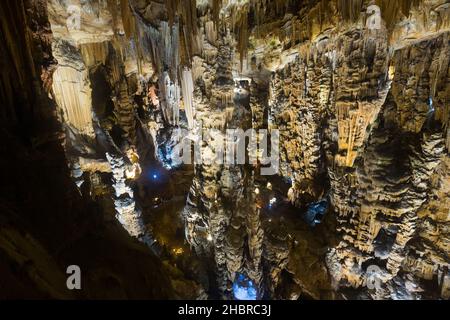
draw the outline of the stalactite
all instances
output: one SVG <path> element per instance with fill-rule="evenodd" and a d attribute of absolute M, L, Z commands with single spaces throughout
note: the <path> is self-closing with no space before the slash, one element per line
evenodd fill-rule
<path fill-rule="evenodd" d="M 93 43 L 81 44 L 80 49 L 83 60 L 87 67 L 91 67 L 99 63 L 105 65 L 106 61 L 109 51 L 109 44 L 108 40 L 103 42 Z"/>
<path fill-rule="evenodd" d="M 172 26 L 175 22 L 177 14 L 178 8 L 178 0 L 166 0 L 165 3 L 166 3 L 167 15 L 168 23 Z"/>
<path fill-rule="evenodd" d="M 362 11 L 364 1 L 362 0 L 337 0 L 337 9 L 340 14 L 345 21 L 355 22 L 358 18 L 360 14 Z"/>
<path fill-rule="evenodd" d="M 213 90 L 213 95 L 212 102 L 216 105 L 222 108 L 225 108 L 231 104 L 232 104 L 233 100 L 234 93 L 232 89 L 228 86 L 223 86 L 221 87 L 216 88 L 218 89 Z"/>
<path fill-rule="evenodd" d="M 91 94 L 87 80 L 87 75 L 73 68 L 60 66 L 57 69 L 54 74 L 53 83 L 53 90 L 57 104 L 62 108 L 64 115 L 65 121 L 81 132 L 87 134 L 92 134 L 93 132 L 91 108 Z"/>
<path fill-rule="evenodd" d="M 155 69 L 159 75 L 163 70 L 163 58 L 160 53 L 163 49 L 160 41 L 161 38 L 160 31 L 156 28 L 146 23 L 140 18 L 138 16 L 137 23 L 138 34 L 137 41 L 139 45 L 140 43 L 140 48 L 145 56 L 149 57 L 152 62 Z"/>
<path fill-rule="evenodd" d="M 135 17 L 132 11 L 131 10 L 129 0 L 120 0 L 122 18 L 122 22 L 124 29 L 126 35 L 128 39 L 130 39 L 134 37 L 136 33 L 136 24 Z"/>
<path fill-rule="evenodd" d="M 179 121 L 180 94 L 180 82 L 182 82 L 183 74 L 180 68 L 181 62 L 185 65 L 190 65 L 190 60 L 192 57 L 192 47 L 186 48 L 192 44 L 193 35 L 191 33 L 197 34 L 197 27 L 196 12 L 192 11 L 192 4 L 195 2 L 189 1 L 190 9 L 187 14 L 183 5 L 184 1 L 172 0 L 167 3 L 168 17 L 168 21 L 159 21 L 157 28 L 147 22 L 131 7 L 137 20 L 137 43 L 142 50 L 144 56 L 150 57 L 159 79 L 160 98 L 159 105 L 161 107 L 165 120 L 172 125 L 178 125 Z"/>
<path fill-rule="evenodd" d="M 178 67 L 180 63 L 179 44 L 180 46 L 179 33 L 179 28 L 178 24 L 171 25 L 166 21 L 161 21 L 158 28 L 155 27 L 144 21 L 137 13 L 137 42 L 142 50 L 143 55 L 150 57 L 157 74 L 162 74 L 165 70 L 169 70 L 170 74 L 173 79 L 177 78 Z"/>
<path fill-rule="evenodd" d="M 240 69 L 242 72 L 243 66 L 243 62 L 245 58 L 246 60 L 249 41 L 248 23 L 249 5 L 242 6 L 238 6 L 234 7 L 231 14 L 232 18 L 232 24 L 238 42 L 237 49 L 240 55 Z"/>
<path fill-rule="evenodd" d="M 184 66 L 190 66 L 191 60 L 194 54 L 199 53 L 200 49 L 197 45 L 196 37 L 198 34 L 196 0 L 167 0 L 166 5 L 168 18 L 168 22 L 170 27 L 177 25 L 180 36 L 179 38 L 180 54 L 181 61 Z"/>
<path fill-rule="evenodd" d="M 188 122 L 189 129 L 192 129 L 194 125 L 194 111 L 193 100 L 194 86 L 192 74 L 192 71 L 188 69 L 183 69 L 181 83 L 183 99 L 186 115 Z"/>
<path fill-rule="evenodd" d="M 189 0 L 186 5 L 186 1 L 179 1 L 179 11 L 181 12 L 183 32 L 186 45 L 186 51 L 189 55 L 182 62 L 186 65 L 190 65 L 192 58 L 194 54 L 199 53 L 200 49 L 196 46 L 197 42 L 195 39 L 198 33 L 197 18 L 196 0 Z"/>
<path fill-rule="evenodd" d="M 224 0 L 212 0 L 212 20 L 214 21 L 216 28 L 219 28 L 220 18 L 220 12 L 222 7 L 223 1 Z"/>
<path fill-rule="evenodd" d="M 117 5 L 117 0 L 107 0 L 107 6 L 108 10 L 111 14 L 112 18 L 114 32 L 117 29 L 118 25 L 118 21 L 119 15 Z"/>

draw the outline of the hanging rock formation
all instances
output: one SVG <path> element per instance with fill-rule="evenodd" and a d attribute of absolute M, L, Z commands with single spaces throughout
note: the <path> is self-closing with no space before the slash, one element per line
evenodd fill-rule
<path fill-rule="evenodd" d="M 391 1 L 385 0 L 166 0 L 113 0 L 59 1 L 24 0 L 0 7 L 7 20 L 2 26 L 2 56 L 8 57 L 1 80 L 2 122 L 10 124 L 8 134 L 23 126 L 32 151 L 50 142 L 63 180 L 54 181 L 52 187 L 69 188 L 68 201 L 78 209 L 95 207 L 114 228 L 103 227 L 104 221 L 93 224 L 106 229 L 108 242 L 117 231 L 121 237 L 111 241 L 124 250 L 134 245 L 155 270 L 164 270 L 161 297 L 234 299 L 241 281 L 246 278 L 255 299 L 448 299 L 450 295 L 449 225 L 450 221 L 449 151 L 450 145 L 450 4 L 444 0 Z M 264 154 L 278 155 L 274 175 L 264 175 Z M 78 216 L 73 209 L 74 220 L 83 222 L 81 232 L 96 234 L 89 215 Z M 47 257 L 44 262 L 58 269 L 51 259 L 55 251 L 49 250 L 34 233 L 36 247 Z M 118 284 L 114 297 L 126 291 L 119 271 L 110 272 Z M 239 147 L 249 152 L 240 163 L 228 161 Z M 229 136 L 234 129 L 254 131 L 246 137 Z M 64 289 L 50 287 L 49 296 L 64 296 Z M 14 25 L 11 11 L 24 18 L 25 24 Z M 16 260 L 20 258 L 3 245 L 0 250 Z M 72 245 L 78 238 L 71 234 L 62 247 Z M 9 229 L 4 238 L 13 239 L 17 236 Z M 76 229 L 68 221 L 70 233 Z M 267 135 L 269 144 L 261 147 Z"/>

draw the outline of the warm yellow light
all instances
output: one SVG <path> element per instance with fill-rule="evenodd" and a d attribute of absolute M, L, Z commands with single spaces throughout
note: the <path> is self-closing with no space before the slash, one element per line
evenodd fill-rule
<path fill-rule="evenodd" d="M 388 76 L 389 74 L 389 79 L 392 81 L 394 79 L 395 73 L 395 66 L 390 66 L 389 69 Z"/>
<path fill-rule="evenodd" d="M 183 248 L 175 248 L 172 250 L 175 255 L 180 255 L 184 253 L 184 252 Z"/>

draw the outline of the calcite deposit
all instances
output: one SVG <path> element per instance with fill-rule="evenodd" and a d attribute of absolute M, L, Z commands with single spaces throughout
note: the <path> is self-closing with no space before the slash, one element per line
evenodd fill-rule
<path fill-rule="evenodd" d="M 244 290 L 250 299 L 450 299 L 450 2 L 443 0 L 66 0 L 21 0 L 0 4 L 2 71 L 0 86 L 2 130 L 10 140 L 2 150 L 2 179 L 0 233 L 0 267 L 7 275 L 6 287 L 0 286 L 0 297 L 240 299 Z M 60 284 L 69 260 L 88 269 L 88 288 L 78 296 Z M 39 193 L 28 196 L 27 178 Z M 107 245 L 110 241 L 118 252 L 114 259 Z M 15 275 L 11 264 L 29 271 Z M 56 197 L 58 202 L 50 207 L 45 204 Z M 9 182 L 22 175 L 11 187 Z"/>

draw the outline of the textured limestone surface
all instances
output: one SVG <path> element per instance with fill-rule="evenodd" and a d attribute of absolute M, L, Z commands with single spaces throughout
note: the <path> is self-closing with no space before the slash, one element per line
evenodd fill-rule
<path fill-rule="evenodd" d="M 140 248 L 163 273 L 168 289 L 160 297 L 234 299 L 234 286 L 242 274 L 251 280 L 258 299 L 450 299 L 450 156 L 450 2 L 443 0 L 388 1 L 382 0 L 22 0 L 13 5 L 1 4 L 2 16 L 9 17 L 2 26 L 2 56 L 7 56 L 1 77 L 2 123 L 9 123 L 7 133 L 27 137 L 34 149 L 51 141 L 60 171 L 51 174 L 68 179 L 53 182 L 53 188 L 70 186 L 70 202 L 79 209 L 85 202 L 115 229 L 108 229 L 108 238 L 119 232 L 118 238 Z M 244 164 L 226 162 L 231 152 L 222 146 L 245 147 L 264 138 L 257 130 L 267 130 L 271 139 L 279 132 L 279 142 L 270 149 L 279 148 L 279 173 L 271 176 L 262 175 L 261 146 L 246 156 Z M 38 271 L 45 264 L 57 270 L 52 252 L 36 240 L 26 247 L 25 238 L 6 228 L 0 252 L 22 264 L 34 248 L 39 252 Z M 254 130 L 250 137 L 238 139 L 227 135 L 230 129 Z M 112 275 L 116 284 L 113 298 L 123 293 L 126 278 Z M 15 28 L 11 12 L 27 18 Z M 59 297 L 65 289 L 51 286 L 49 295 Z M 32 282 L 41 289 L 46 286 L 45 275 Z M 74 219 L 88 225 L 91 218 L 77 215 Z M 75 240 L 71 238 L 60 246 L 70 246 Z M 182 147 L 193 145 L 192 154 Z M 95 271 L 91 279 L 102 281 Z M 184 164 L 181 155 L 192 160 Z M 145 270 L 138 274 L 148 280 Z M 10 248 L 20 247 L 20 255 Z"/>

